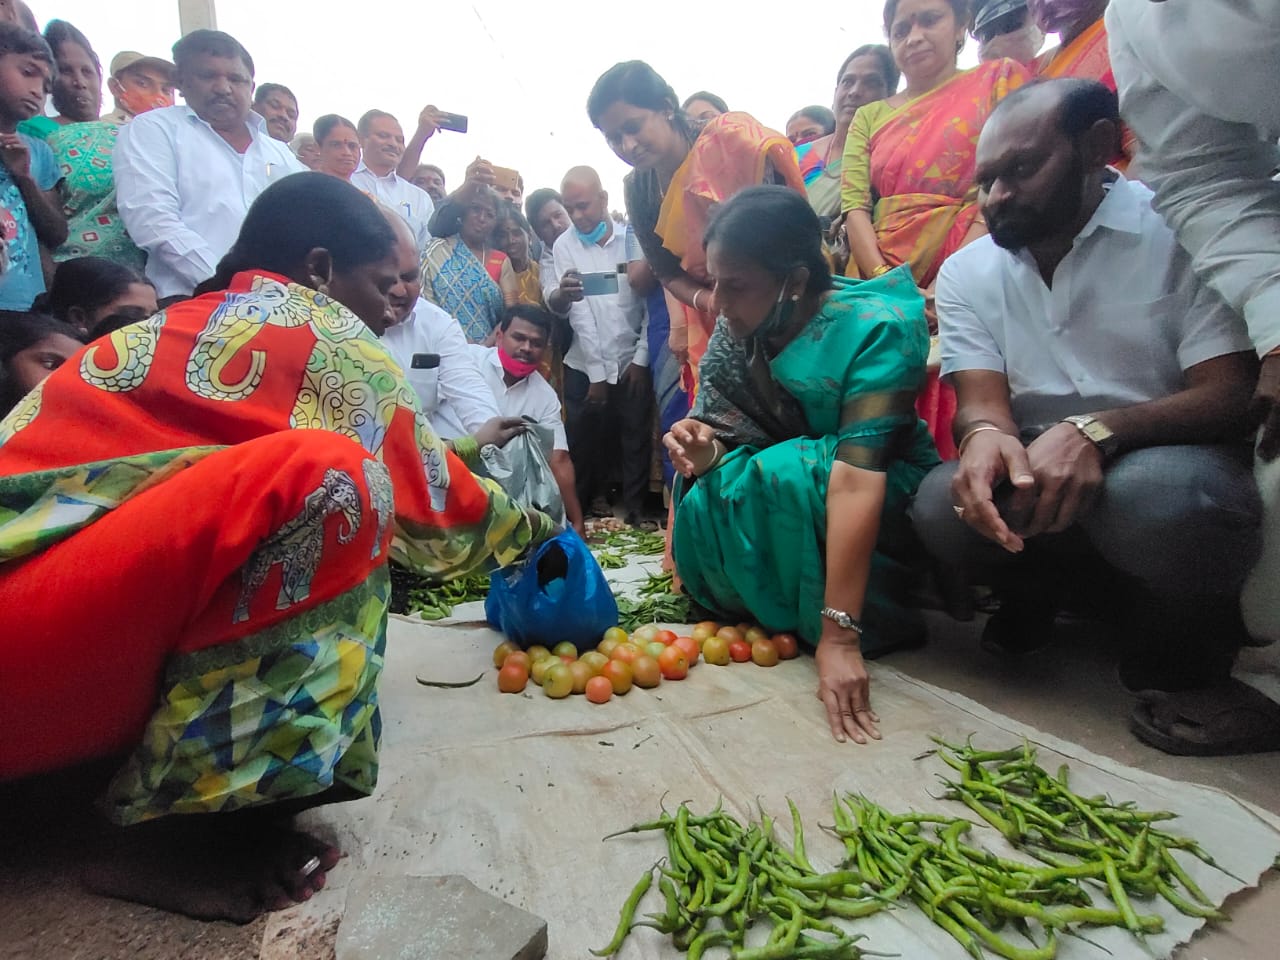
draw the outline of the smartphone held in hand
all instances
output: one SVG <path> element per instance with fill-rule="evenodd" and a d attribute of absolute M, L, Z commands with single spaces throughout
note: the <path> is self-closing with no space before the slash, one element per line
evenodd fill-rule
<path fill-rule="evenodd" d="M 464 115 L 442 111 L 437 114 L 437 129 L 450 131 L 460 133 L 468 133 L 468 117 Z"/>
<path fill-rule="evenodd" d="M 598 272 L 596 273 L 585 273 L 581 275 L 584 295 L 588 297 L 615 294 L 619 292 L 618 272 Z"/>

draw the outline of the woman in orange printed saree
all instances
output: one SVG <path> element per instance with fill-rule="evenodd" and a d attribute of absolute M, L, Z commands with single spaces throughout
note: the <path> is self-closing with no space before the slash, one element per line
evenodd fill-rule
<path fill-rule="evenodd" d="M 447 578 L 509 562 L 550 532 L 550 520 L 516 505 L 493 483 L 475 478 L 464 461 L 479 453 L 474 441 L 450 449 L 432 434 L 401 372 L 379 341 L 400 267 L 392 218 L 353 187 L 320 173 L 289 176 L 260 196 L 207 293 L 93 343 L 65 363 L 0 421 L 0 659 L 0 781 L 19 780 L 104 760 L 113 770 L 100 805 L 115 830 L 107 866 L 92 884 L 102 892 L 200 916 L 241 921 L 315 892 L 337 860 L 337 851 L 279 822 L 305 806 L 365 796 L 375 787 L 381 723 L 376 692 L 385 646 L 390 556 L 425 575 Z"/>
<path fill-rule="evenodd" d="M 702 251 L 702 235 L 712 208 L 744 188 L 765 183 L 786 184 L 804 195 L 805 190 L 792 145 L 780 134 L 764 127 L 745 113 L 726 113 L 697 128 L 682 110 L 673 90 L 649 65 L 639 60 L 618 63 L 598 79 L 588 100 L 588 114 L 616 154 L 634 169 L 624 180 L 627 214 L 644 255 L 665 289 L 671 320 L 670 347 L 683 366 L 683 381 L 691 399 L 696 389 L 697 368 L 715 323 L 711 293 Z"/>
<path fill-rule="evenodd" d="M 890 0 L 885 9 L 885 26 L 896 62 L 907 82 L 904 92 L 861 108 L 855 116 L 843 159 L 842 203 L 853 263 L 865 278 L 877 276 L 906 263 L 928 299 L 930 332 L 936 336 L 936 321 L 932 313 L 932 286 L 943 261 L 953 252 L 984 233 L 973 179 L 977 139 L 987 117 L 1003 97 L 1029 79 L 1029 71 L 1012 60 L 995 60 L 961 73 L 955 63 L 965 40 L 965 20 L 962 0 Z M 954 392 L 939 381 L 937 365 L 931 360 L 930 373 L 917 405 L 944 459 L 956 456 L 950 427 L 955 411 Z"/>
<path fill-rule="evenodd" d="M 1107 0 L 1029 0 L 1028 9 L 1042 30 L 1059 34 L 1060 45 L 1039 56 L 1035 65 L 1038 76 L 1045 78 L 1072 78 L 1097 80 L 1113 92 L 1118 90 L 1112 70 L 1104 19 Z M 1121 132 L 1121 152 L 1110 164 L 1125 172 L 1136 154 L 1137 147 L 1136 136 L 1123 124 Z"/>

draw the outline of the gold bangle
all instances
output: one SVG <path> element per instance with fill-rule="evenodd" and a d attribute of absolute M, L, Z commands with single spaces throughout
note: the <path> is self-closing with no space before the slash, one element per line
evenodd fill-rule
<path fill-rule="evenodd" d="M 974 427 L 967 432 L 961 440 L 957 448 L 957 453 L 958 457 L 963 455 L 964 450 L 969 441 L 978 433 L 989 431 L 1005 432 L 998 427 L 992 424 L 981 424 Z"/>
<path fill-rule="evenodd" d="M 872 279 L 877 278 L 894 269 L 894 267 L 887 263 L 883 263 L 872 270 L 871 275 Z"/>

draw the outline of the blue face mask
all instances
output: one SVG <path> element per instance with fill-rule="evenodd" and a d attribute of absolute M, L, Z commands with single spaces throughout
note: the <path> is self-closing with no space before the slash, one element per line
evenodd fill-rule
<path fill-rule="evenodd" d="M 599 224 L 589 233 L 584 233 L 575 226 L 574 229 L 576 234 L 583 243 L 589 245 L 598 244 L 605 236 L 608 230 L 608 224 L 607 220 L 601 220 Z"/>

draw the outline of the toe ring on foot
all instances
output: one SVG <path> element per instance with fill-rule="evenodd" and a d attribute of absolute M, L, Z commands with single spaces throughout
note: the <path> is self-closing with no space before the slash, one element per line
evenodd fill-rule
<path fill-rule="evenodd" d="M 321 866 L 322 861 L 318 856 L 314 856 L 304 864 L 300 869 L 299 873 L 304 877 L 308 878 L 316 872 Z"/>

